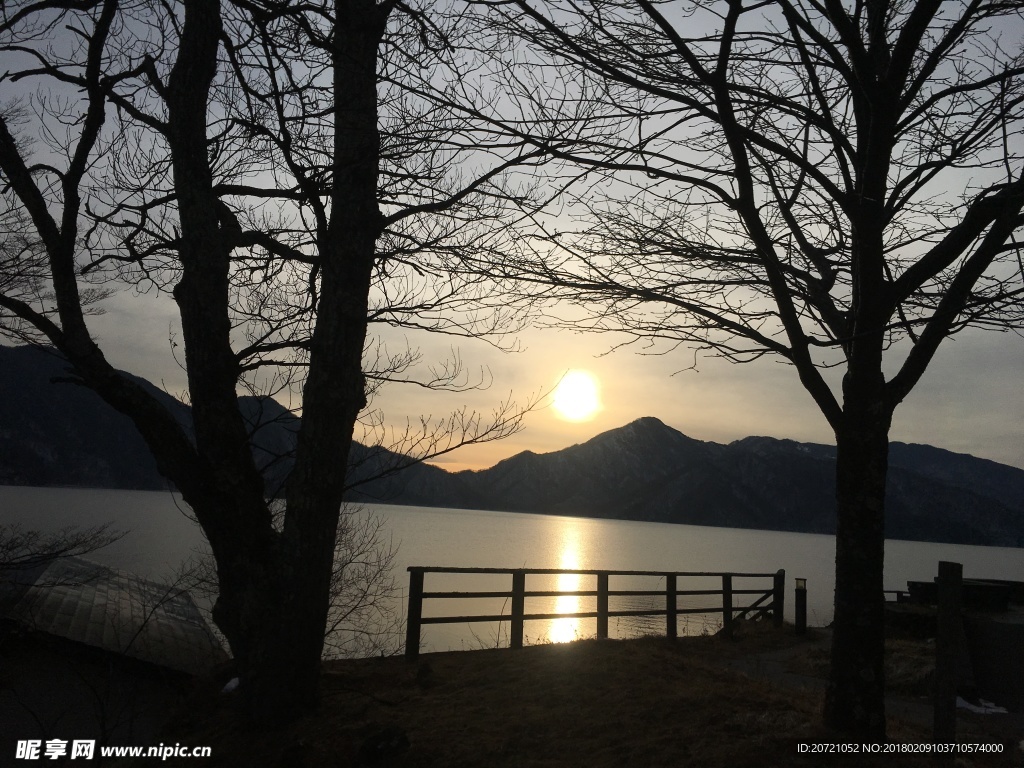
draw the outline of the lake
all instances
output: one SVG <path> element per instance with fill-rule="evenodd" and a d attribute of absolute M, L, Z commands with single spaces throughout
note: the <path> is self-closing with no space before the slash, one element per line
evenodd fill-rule
<path fill-rule="evenodd" d="M 808 623 L 814 626 L 831 622 L 834 581 L 834 536 L 484 511 L 365 504 L 357 514 L 376 514 L 384 520 L 383 530 L 398 548 L 395 576 L 404 589 L 408 583 L 407 566 L 542 568 L 716 572 L 786 572 L 786 615 L 792 621 L 794 577 L 808 579 Z M 50 532 L 68 525 L 91 526 L 109 521 L 129 534 L 89 558 L 149 578 L 168 579 L 188 556 L 206 551 L 205 539 L 177 494 L 162 492 L 0 486 L 0 524 L 17 524 Z M 961 562 L 966 577 L 1020 580 L 1024 575 L 1024 549 L 967 546 L 890 540 L 886 542 L 885 589 L 905 589 L 907 580 L 932 580 L 940 560 Z M 423 634 L 424 650 L 473 648 L 505 642 L 508 624 L 428 625 Z M 527 623 L 527 642 L 559 641 L 594 635 L 594 620 L 560 619 Z M 428 573 L 426 590 L 508 590 L 509 577 L 444 577 Z M 558 597 L 527 608 L 527 612 L 576 612 L 592 610 L 584 598 Z M 508 605 L 466 605 L 463 600 L 454 609 L 445 605 L 440 614 L 508 613 Z M 548 582 L 562 589 L 593 589 L 593 577 L 559 576 Z M 625 636 L 646 630 L 646 624 L 612 620 L 611 635 Z M 694 620 L 680 631 L 697 632 L 715 628 L 715 617 Z M 679 589 L 719 588 L 720 582 L 707 585 L 679 584 Z M 527 589 L 543 588 L 531 581 Z"/>

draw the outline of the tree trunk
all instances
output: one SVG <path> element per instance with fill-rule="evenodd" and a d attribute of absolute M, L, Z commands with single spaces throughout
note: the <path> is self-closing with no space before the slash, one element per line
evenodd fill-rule
<path fill-rule="evenodd" d="M 238 407 L 237 390 L 242 362 L 232 346 L 232 254 L 236 243 L 224 216 L 226 207 L 215 192 L 207 137 L 211 91 L 217 75 L 218 51 L 224 36 L 219 0 L 185 0 L 176 60 L 160 93 L 166 102 L 167 120 L 159 125 L 168 145 L 180 231 L 176 244 L 181 276 L 172 292 L 180 312 L 194 428 L 191 437 L 154 397 L 112 368 L 90 337 L 84 321 L 73 259 L 78 198 L 75 173 L 65 176 L 65 228 L 63 234 L 43 210 L 45 205 L 4 123 L 0 121 L 0 164 L 18 186 L 18 195 L 35 202 L 37 225 L 52 234 L 47 243 L 63 329 L 23 305 L 7 303 L 41 326 L 74 365 L 84 381 L 116 408 L 131 417 L 156 457 L 160 469 L 178 487 L 205 532 L 216 562 L 219 593 L 213 617 L 227 638 L 237 666 L 245 710 L 255 725 L 280 725 L 309 711 L 317 702 L 339 515 L 354 424 L 366 401 L 362 361 L 377 240 L 384 224 L 376 197 L 380 157 L 376 69 L 378 50 L 392 2 L 378 6 L 374 0 L 338 0 L 333 33 L 315 43 L 330 47 L 334 68 L 333 155 L 324 174 L 317 169 L 314 196 L 330 183 L 330 223 L 317 225 L 317 251 L 320 286 L 296 456 L 283 521 L 274 520 L 251 449 L 247 425 Z M 99 92 L 86 119 L 94 140 L 103 122 L 105 104 Z M 93 46 L 100 51 L 117 4 L 107 0 Z M 296 34 L 319 35 L 296 18 Z M 302 14 L 316 10 L 288 6 L 280 12 Z"/>
<path fill-rule="evenodd" d="M 875 398 L 873 407 L 858 407 L 863 399 L 848 390 L 842 428 L 837 433 L 837 506 L 835 608 L 831 655 L 831 668 L 825 703 L 824 723 L 848 736 L 878 741 L 885 740 L 884 679 L 884 595 L 883 590 L 885 493 L 888 457 L 888 433 L 892 414 Z"/>
<path fill-rule="evenodd" d="M 366 402 L 362 360 L 367 328 L 368 298 L 382 221 L 377 198 L 380 145 L 377 104 L 377 57 L 390 7 L 377 7 L 373 0 L 351 0 L 338 6 L 333 41 L 335 111 L 330 224 L 318 245 L 320 286 L 316 323 L 310 343 L 309 369 L 303 393 L 303 414 L 293 470 L 287 482 L 285 519 L 273 555 L 272 579 L 258 588 L 249 583 L 240 583 L 241 599 L 263 600 L 265 618 L 251 617 L 260 631 L 243 639 L 247 656 L 242 684 L 249 718 L 257 724 L 281 723 L 314 708 L 318 702 L 321 661 L 329 603 L 338 523 L 354 426 Z"/>
<path fill-rule="evenodd" d="M 317 621 L 316 603 L 319 596 L 304 589 L 309 581 L 318 579 L 320 574 L 312 573 L 309 567 L 287 567 L 279 549 L 270 568 L 258 559 L 240 562 L 236 569 L 219 567 L 219 597 L 215 616 L 222 627 L 232 626 L 231 644 L 240 682 L 239 692 L 246 717 L 250 724 L 261 727 L 275 727 L 285 724 L 314 709 L 318 703 L 324 621 Z"/>
<path fill-rule="evenodd" d="M 188 0 L 179 55 L 168 85 L 168 131 L 182 233 L 178 247 L 183 274 L 174 292 L 181 314 L 197 452 L 210 467 L 211 483 L 186 499 L 193 507 L 215 555 L 220 592 L 213 616 L 230 643 L 240 679 L 240 691 L 249 720 L 259 726 L 279 725 L 315 708 L 318 699 L 321 662 L 340 507 L 354 423 L 365 402 L 362 356 L 366 332 L 368 295 L 381 219 L 376 196 L 379 141 L 377 125 L 376 60 L 387 12 L 368 0 L 353 0 L 340 9 L 334 37 L 336 103 L 331 224 L 318 243 L 321 285 L 293 471 L 288 481 L 286 511 L 278 528 L 263 497 L 263 483 L 251 457 L 246 427 L 237 406 L 238 363 L 231 346 L 230 301 L 231 240 L 222 233 L 207 153 L 192 149 L 206 145 L 208 93 L 215 74 L 221 26 L 218 5 L 208 0 Z"/>

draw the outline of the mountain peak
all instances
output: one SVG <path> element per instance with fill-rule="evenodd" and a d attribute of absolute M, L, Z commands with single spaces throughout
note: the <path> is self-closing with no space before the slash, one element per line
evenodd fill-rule
<path fill-rule="evenodd" d="M 379 448 L 353 445 L 349 498 L 396 503 L 505 510 L 822 533 L 834 532 L 835 447 L 753 436 L 724 445 L 693 439 L 649 415 L 595 436 L 584 443 L 548 453 L 522 452 L 485 470 L 452 474 L 436 467 L 417 464 Z M 0 347 L 0 484 L 71 485 L 117 488 L 167 488 L 151 456 L 129 420 L 85 388 L 51 383 L 66 372 L 62 360 L 39 350 Z M 1024 546 L 1024 470 L 928 446 L 890 444 L 886 531 L 889 537 L 1004 546 Z M 265 469 L 269 488 L 279 488 L 286 477 L 300 419 L 273 401 L 243 397 L 239 403 L 252 429 L 254 455 Z M 190 421 L 187 407 L 154 387 L 152 393 L 185 423 Z"/>
<path fill-rule="evenodd" d="M 686 437 L 683 433 L 667 425 L 658 418 L 651 416 L 643 416 L 621 427 L 612 429 L 598 435 L 593 439 L 599 439 L 606 435 L 630 434 L 634 436 L 659 437 L 669 436 L 674 437 Z"/>
<path fill-rule="evenodd" d="M 661 420 L 656 417 L 650 416 L 645 416 L 636 419 L 627 426 L 632 426 L 632 425 L 648 427 L 661 427 L 663 428 L 667 426 Z"/>

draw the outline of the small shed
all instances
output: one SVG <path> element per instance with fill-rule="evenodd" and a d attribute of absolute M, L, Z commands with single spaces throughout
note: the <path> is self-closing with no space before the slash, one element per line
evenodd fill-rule
<path fill-rule="evenodd" d="M 162 667 L 194 675 L 203 674 L 229 658 L 188 591 L 180 587 L 148 580 L 77 557 L 66 557 L 48 561 L 31 568 L 0 571 L 0 616 L 37 631 Z"/>

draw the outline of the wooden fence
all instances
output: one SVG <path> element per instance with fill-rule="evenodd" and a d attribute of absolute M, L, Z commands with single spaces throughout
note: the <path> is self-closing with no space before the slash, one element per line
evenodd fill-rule
<path fill-rule="evenodd" d="M 783 622 L 785 570 L 769 573 L 673 572 L 552 569 L 453 568 L 445 567 L 409 566 L 410 580 L 407 620 L 406 657 L 414 660 L 419 654 L 422 625 L 434 624 L 486 622 L 511 622 L 510 643 L 512 648 L 522 648 L 525 621 L 594 618 L 597 623 L 597 638 L 608 638 L 609 617 L 664 616 L 667 637 L 676 637 L 678 615 L 721 613 L 724 633 L 731 634 L 733 622 L 748 617 L 771 616 L 776 623 Z M 427 592 L 424 587 L 426 573 L 453 574 L 492 574 L 512 576 L 510 591 L 447 592 Z M 455 616 L 423 616 L 423 602 L 430 599 L 478 599 L 493 598 L 510 600 L 510 614 Z M 572 613 L 526 613 L 526 599 L 540 597 L 596 597 L 596 610 Z M 527 577 L 542 575 L 592 576 L 596 579 L 595 590 L 527 590 Z M 622 596 L 641 597 L 662 596 L 665 608 L 609 610 L 609 598 Z M 665 588 L 655 590 L 610 589 L 610 579 L 617 577 L 639 577 L 643 576 L 664 578 Z M 678 596 L 721 595 L 721 607 L 678 608 Z M 721 589 L 680 589 L 682 579 L 697 578 L 721 578 Z M 734 589 L 733 578 L 754 579 L 772 579 L 769 587 L 753 589 Z M 749 605 L 740 605 L 744 597 L 755 598 Z"/>

